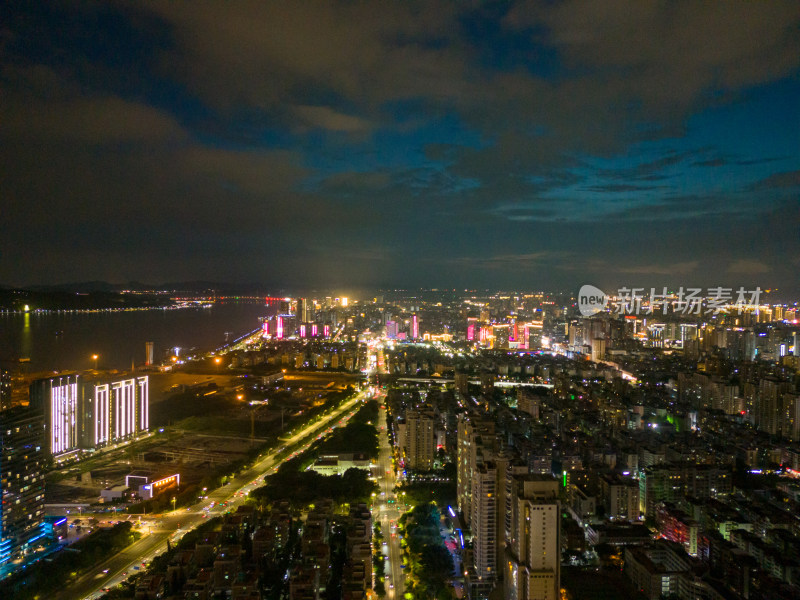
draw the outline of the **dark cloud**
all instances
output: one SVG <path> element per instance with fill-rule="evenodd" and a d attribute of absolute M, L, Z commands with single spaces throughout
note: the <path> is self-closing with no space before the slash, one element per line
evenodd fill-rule
<path fill-rule="evenodd" d="M 603 185 L 598 185 L 585 187 L 584 190 L 594 192 L 607 193 L 630 192 L 636 192 L 660 189 L 664 189 L 666 186 L 653 186 L 624 184 L 605 184 Z"/>
<path fill-rule="evenodd" d="M 708 167 L 717 167 L 724 166 L 730 164 L 729 160 L 722 158 L 716 158 L 714 159 L 704 160 L 693 163 L 692 162 L 693 166 Z"/>
<path fill-rule="evenodd" d="M 7 140 L 25 141 L 29 143 L 61 143 L 83 145 L 133 144 L 157 144 L 167 142 L 178 142 L 186 138 L 186 132 L 172 116 L 149 105 L 127 101 L 117 97 L 90 97 L 53 102 L 40 101 L 15 103 L 11 101 L 0 103 L 0 119 L 4 124 L 0 137 Z"/>
<path fill-rule="evenodd" d="M 288 285 L 395 282 L 404 285 L 523 285 L 537 276 L 552 284 L 590 277 L 594 269 L 616 277 L 702 277 L 716 274 L 788 277 L 775 250 L 764 245 L 766 227 L 786 254 L 800 251 L 789 195 L 798 184 L 798 154 L 773 139 L 781 131 L 765 128 L 764 139 L 733 141 L 721 133 L 760 118 L 757 100 L 782 85 L 784 98 L 800 98 L 800 7 L 795 3 L 521 2 L 474 5 L 465 3 L 193 2 L 191 8 L 165 0 L 132 4 L 68 2 L 13 6 L 0 31 L 0 182 L 3 191 L 0 282 L 15 283 L 77 279 L 236 279 Z M 701 128 L 724 107 L 740 107 L 747 118 Z"/>
<path fill-rule="evenodd" d="M 756 183 L 753 187 L 757 189 L 792 188 L 796 187 L 800 187 L 800 170 L 796 170 L 796 171 L 776 173 Z"/>

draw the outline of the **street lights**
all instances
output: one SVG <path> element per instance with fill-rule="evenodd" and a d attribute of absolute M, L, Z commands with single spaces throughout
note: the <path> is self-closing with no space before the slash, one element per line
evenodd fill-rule
<path fill-rule="evenodd" d="M 93 353 L 92 358 L 94 362 L 94 366 L 95 372 L 97 369 L 99 356 L 98 354 L 94 354 Z"/>
<path fill-rule="evenodd" d="M 171 499 L 172 504 L 173 512 L 175 511 L 176 503 L 176 498 L 174 495 Z"/>

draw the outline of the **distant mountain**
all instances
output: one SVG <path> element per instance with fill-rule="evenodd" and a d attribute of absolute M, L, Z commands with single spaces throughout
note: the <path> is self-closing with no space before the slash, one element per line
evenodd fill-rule
<path fill-rule="evenodd" d="M 30 291 L 51 293 L 56 292 L 81 293 L 90 293 L 95 292 L 114 293 L 119 291 L 117 286 L 104 281 L 89 281 L 91 282 L 70 283 L 50 285 L 35 285 L 22 288 Z"/>
<path fill-rule="evenodd" d="M 229 283 L 205 281 L 187 281 L 183 282 L 171 282 L 139 288 L 127 288 L 131 289 L 170 290 L 199 293 L 214 291 L 218 294 L 252 294 L 263 295 L 267 287 L 262 285 L 251 283 Z"/>
<path fill-rule="evenodd" d="M 159 291 L 201 293 L 215 292 L 219 294 L 264 294 L 267 286 L 251 283 L 228 283 L 205 281 L 170 282 L 156 284 L 144 283 L 136 281 L 118 284 L 101 281 L 75 282 L 61 284 L 28 286 L 24 289 L 35 292 L 52 293 L 118 293 L 126 290 L 137 291 Z M 14 289 L 1 286 L 0 289 Z"/>

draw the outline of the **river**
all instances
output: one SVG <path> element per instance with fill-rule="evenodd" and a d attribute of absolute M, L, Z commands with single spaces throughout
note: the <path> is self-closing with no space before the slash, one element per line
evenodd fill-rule
<path fill-rule="evenodd" d="M 20 359 L 31 359 L 22 363 L 26 371 L 33 372 L 89 369 L 95 367 L 93 356 L 97 355 L 97 368 L 102 369 L 130 369 L 132 362 L 139 366 L 146 361 L 146 342 L 154 342 L 154 362 L 159 362 L 177 346 L 181 355 L 192 348 L 211 350 L 259 327 L 259 317 L 274 314 L 276 308 L 260 303 L 218 302 L 207 308 L 196 307 L 165 310 L 149 310 L 102 312 L 0 314 L 0 360 L 14 364 Z"/>

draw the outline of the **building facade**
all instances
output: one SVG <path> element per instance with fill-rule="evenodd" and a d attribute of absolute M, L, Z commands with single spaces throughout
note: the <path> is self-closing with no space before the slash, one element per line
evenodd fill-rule
<path fill-rule="evenodd" d="M 506 540 L 506 560 L 504 578 L 504 595 L 506 600 L 555 600 L 559 597 L 560 587 L 561 541 L 559 482 L 551 477 L 532 475 L 512 476 L 509 500 L 511 511 L 510 535 Z"/>
<path fill-rule="evenodd" d="M 66 375 L 34 381 L 30 388 L 30 405 L 43 413 L 47 438 L 46 450 L 54 456 L 61 456 L 83 449 L 93 449 L 134 438 L 149 430 L 149 376 L 137 376 L 108 379 L 87 379 L 77 375 Z"/>
<path fill-rule="evenodd" d="M 406 414 L 406 432 L 405 439 L 406 467 L 413 470 L 428 471 L 433 468 L 435 453 L 435 444 L 434 419 L 433 415 L 423 411 L 409 410 Z"/>
<path fill-rule="evenodd" d="M 44 418 L 40 412 L 21 406 L 5 410 L 0 412 L 0 493 L 2 500 L 0 507 L 0 564 L 24 553 L 38 540 L 44 536 L 44 464 L 46 459 Z"/>

